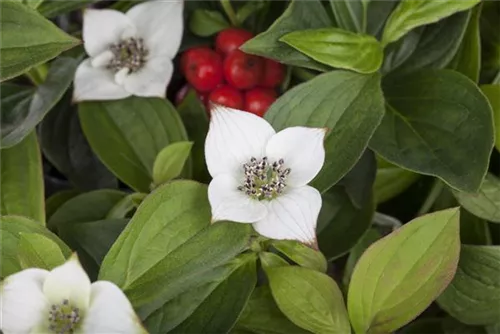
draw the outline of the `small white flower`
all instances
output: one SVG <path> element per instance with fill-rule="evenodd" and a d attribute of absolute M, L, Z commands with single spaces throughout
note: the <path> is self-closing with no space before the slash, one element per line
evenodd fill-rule
<path fill-rule="evenodd" d="M 64 264 L 49 271 L 34 268 L 21 271 L 6 278 L 4 282 L 0 282 L 0 329 L 6 334 L 41 333 L 81 333 L 95 334 L 99 333 L 114 334 L 123 334 L 146 333 L 127 298 L 115 284 L 105 281 L 98 281 L 92 284 L 75 255 Z"/>
<path fill-rule="evenodd" d="M 228 220 L 245 223 L 252 223 L 255 230 L 265 237 L 276 239 L 293 239 L 315 246 L 317 241 L 315 231 L 318 216 L 322 203 L 321 195 L 316 189 L 307 185 L 317 174 L 323 166 L 325 155 L 323 143 L 326 129 L 301 127 L 291 127 L 276 133 L 269 123 L 256 115 L 238 110 L 214 105 L 211 115 L 210 126 L 205 145 L 205 156 L 208 169 L 213 179 L 209 185 L 208 194 L 212 210 L 212 221 Z"/>
<path fill-rule="evenodd" d="M 146 2 L 136 5 L 125 14 L 116 10 L 106 9 L 89 9 L 84 12 L 83 33 L 84 46 L 87 53 L 91 58 L 84 60 L 77 69 L 74 82 L 74 101 L 95 100 L 108 100 L 121 99 L 133 95 L 151 97 L 163 97 L 173 72 L 172 60 L 180 47 L 183 31 L 183 0 L 160 0 Z"/>

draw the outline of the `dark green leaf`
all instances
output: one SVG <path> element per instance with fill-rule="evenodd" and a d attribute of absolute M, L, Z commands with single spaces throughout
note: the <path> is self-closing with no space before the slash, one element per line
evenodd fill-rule
<path fill-rule="evenodd" d="M 66 259 L 57 243 L 42 234 L 34 233 L 20 233 L 18 249 L 18 256 L 20 265 L 24 269 L 34 267 L 49 270 L 64 263 Z"/>
<path fill-rule="evenodd" d="M 396 166 L 378 157 L 378 166 L 374 185 L 373 189 L 375 198 L 377 203 L 382 203 L 402 193 L 418 179 L 420 175 Z"/>
<path fill-rule="evenodd" d="M 258 35 L 244 44 L 241 49 L 247 53 L 258 55 L 291 65 L 309 68 L 319 70 L 328 70 L 328 67 L 317 62 L 309 58 L 286 44 L 279 41 L 279 39 L 288 33 L 301 30 L 323 28 L 331 26 L 330 21 L 320 1 L 316 0 L 310 0 L 306 2 L 294 0 L 290 4 L 286 10 L 271 26 L 268 30 Z"/>
<path fill-rule="evenodd" d="M 126 196 L 119 201 L 111 208 L 106 216 L 107 219 L 119 219 L 129 217 L 138 207 L 146 197 L 148 195 L 144 193 L 133 193 Z"/>
<path fill-rule="evenodd" d="M 319 62 L 333 67 L 353 70 L 360 73 L 371 73 L 376 71 L 380 68 L 383 58 L 383 49 L 380 43 L 372 36 L 364 34 L 356 33 L 336 28 L 325 28 L 321 29 L 313 29 L 297 31 L 289 33 L 279 39 L 315 60 Z"/>
<path fill-rule="evenodd" d="M 137 191 L 148 192 L 152 181 L 152 170 L 154 161 L 157 155 L 164 147 L 173 142 L 186 140 L 187 136 L 180 118 L 173 106 L 166 99 L 131 97 L 123 100 L 100 102 L 84 102 L 79 105 L 79 116 L 84 133 L 92 148 L 103 162 L 118 178 Z"/>
<path fill-rule="evenodd" d="M 189 23 L 189 27 L 192 32 L 197 35 L 203 37 L 210 36 L 230 26 L 222 14 L 218 11 L 209 10 L 201 9 L 197 9 L 192 13 Z"/>
<path fill-rule="evenodd" d="M 10 147 L 18 143 L 34 129 L 35 127 L 56 104 L 62 97 L 64 93 L 72 82 L 76 68 L 78 64 L 77 60 L 70 58 L 59 58 L 52 63 L 46 79 L 43 83 L 34 90 L 33 94 L 27 95 L 23 98 L 18 100 L 15 104 L 7 103 L 2 99 L 6 98 L 9 103 L 18 96 L 20 92 L 13 90 L 13 96 L 6 96 L 2 93 L 1 115 L 2 119 L 1 127 L 2 133 L 2 148 Z M 21 92 L 26 91 L 22 87 Z"/>
<path fill-rule="evenodd" d="M 472 246 L 464 245 L 461 250 L 459 263 L 456 274 L 453 280 L 446 290 L 442 293 L 438 299 L 439 305 L 451 315 L 464 323 L 474 325 L 491 325 L 497 323 L 500 318 L 500 246 Z"/>
<path fill-rule="evenodd" d="M 492 174 L 487 174 L 479 189 L 478 193 L 469 193 L 454 191 L 454 195 L 462 206 L 473 214 L 479 217 L 493 222 L 500 223 L 500 180 Z"/>
<path fill-rule="evenodd" d="M 290 90 L 278 99 L 270 108 L 265 117 L 273 126 L 277 130 L 292 126 L 326 127 L 330 130 L 327 134 L 325 140 L 326 159 L 322 170 L 314 180 L 312 185 L 322 192 L 326 191 L 341 179 L 354 165 L 364 151 L 369 140 L 384 114 L 383 98 L 380 86 L 380 74 L 364 75 L 340 70 L 324 74 L 297 86 Z"/>
<path fill-rule="evenodd" d="M 366 19 L 367 3 L 370 1 L 362 0 L 330 0 L 330 5 L 332 9 L 337 25 L 344 30 L 354 32 L 365 32 L 366 26 Z"/>
<path fill-rule="evenodd" d="M 44 0 L 44 2 L 38 7 L 38 11 L 43 15 L 48 18 L 52 18 L 65 13 L 79 9 L 91 4 L 100 1 L 98 0 L 73 0 L 69 1 L 51 0 Z"/>
<path fill-rule="evenodd" d="M 1 33 L 0 38 L 2 41 L 0 49 L 1 53 L 0 60 L 0 78 L 2 81 L 19 75 L 27 71 L 32 67 L 45 62 L 55 57 L 64 51 L 75 46 L 81 42 L 79 41 L 58 28 L 51 22 L 46 19 L 35 10 L 17 1 L 13 1 L 5 0 L 0 2 L 1 24 Z"/>
<path fill-rule="evenodd" d="M 500 84 L 490 85 L 484 85 L 480 86 L 481 90 L 488 100 L 489 101 L 493 111 L 493 116 L 495 128 L 495 146 L 498 151 L 500 151 Z"/>
<path fill-rule="evenodd" d="M 75 190 L 64 190 L 56 193 L 46 199 L 45 203 L 46 221 L 49 221 L 51 217 L 59 208 L 62 205 L 75 196 L 79 195 L 79 192 Z"/>
<path fill-rule="evenodd" d="M 272 241 L 271 245 L 275 248 L 281 253 L 294 262 L 303 267 L 315 270 L 321 272 L 326 272 L 327 268 L 327 262 L 325 258 L 322 253 L 307 246 L 302 243 L 296 241 L 290 240 L 276 240 Z"/>
<path fill-rule="evenodd" d="M 44 191 L 41 157 L 37 141 L 36 135 L 33 131 L 19 143 L 13 147 L 0 150 L 1 177 L 0 178 L 0 211 L 1 215 L 21 215 L 32 219 L 43 225 L 45 224 Z"/>
<path fill-rule="evenodd" d="M 425 70 L 409 75 L 390 78 L 383 82 L 387 109 L 383 120 L 371 140 L 370 146 L 385 159 L 404 168 L 424 174 L 437 176 L 453 187 L 463 191 L 477 191 L 486 172 L 493 143 L 493 127 L 490 107 L 485 97 L 469 79 L 458 73 L 447 70 Z"/>
<path fill-rule="evenodd" d="M 177 142 L 169 145 L 159 152 L 155 160 L 152 173 L 153 181 L 155 185 L 160 185 L 169 181 L 179 176 L 181 173 L 190 155 L 191 149 L 193 145 L 193 142 L 182 141 L 184 142 Z"/>

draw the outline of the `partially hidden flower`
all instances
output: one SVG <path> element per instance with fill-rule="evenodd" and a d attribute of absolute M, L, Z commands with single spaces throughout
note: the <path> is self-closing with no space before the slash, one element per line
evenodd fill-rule
<path fill-rule="evenodd" d="M 73 100 L 77 102 L 87 100 L 112 100 L 125 98 L 132 95 L 150 97 L 164 97 L 173 72 L 172 60 L 180 47 L 183 31 L 183 0 L 174 0 L 166 1 L 159 0 L 144 2 L 133 7 L 126 13 L 109 9 L 89 9 L 84 12 L 83 27 L 84 48 L 90 57 L 80 64 L 75 74 Z"/>
<path fill-rule="evenodd" d="M 212 221 L 227 220 L 244 223 L 252 223 L 255 230 L 267 238 L 297 240 L 316 247 L 316 228 L 317 220 L 322 203 L 321 194 L 314 188 L 307 185 L 317 174 L 324 164 L 325 152 L 323 143 L 326 130 L 321 128 L 293 127 L 287 128 L 277 133 L 266 120 L 250 113 L 220 106 L 213 106 L 209 130 L 205 144 L 205 156 L 208 169 L 213 179 L 209 185 L 208 194 L 212 210 Z"/>
<path fill-rule="evenodd" d="M 74 254 L 66 263 L 50 271 L 34 268 L 26 269 L 10 276 L 0 283 L 0 329 L 6 334 L 41 333 L 55 333 L 59 334 L 80 333 L 132 334 L 137 333 L 148 333 L 142 326 L 126 296 L 115 284 L 107 281 L 98 281 L 92 284 Z"/>

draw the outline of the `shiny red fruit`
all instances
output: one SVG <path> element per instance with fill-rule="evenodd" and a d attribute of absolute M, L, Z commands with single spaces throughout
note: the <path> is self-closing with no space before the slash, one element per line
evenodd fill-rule
<path fill-rule="evenodd" d="M 224 55 L 228 55 L 233 51 L 237 49 L 248 40 L 252 38 L 253 34 L 250 32 L 242 29 L 234 28 L 230 28 L 220 31 L 217 36 L 215 41 L 216 51 Z"/>
<path fill-rule="evenodd" d="M 271 89 L 265 88 L 255 88 L 250 90 L 245 93 L 245 101 L 244 110 L 252 113 L 262 117 L 266 112 L 272 103 L 277 99 L 277 95 L 275 91 Z"/>
<path fill-rule="evenodd" d="M 232 108 L 239 109 L 243 109 L 243 96 L 241 92 L 237 89 L 233 87 L 228 85 L 224 85 L 217 88 L 210 93 L 209 97 L 209 101 Z"/>
<path fill-rule="evenodd" d="M 285 76 L 285 66 L 273 60 L 269 59 L 264 59 L 264 73 L 262 81 L 259 86 L 270 88 L 275 88 L 280 85 L 283 81 Z"/>
<path fill-rule="evenodd" d="M 183 71 L 187 81 L 199 92 L 207 92 L 214 89 L 223 82 L 223 69 L 221 56 L 211 49 L 204 47 L 199 47 L 188 50 L 181 59 L 181 69 Z"/>
<path fill-rule="evenodd" d="M 239 50 L 235 50 L 225 59 L 223 64 L 224 76 L 229 84 L 236 88 L 244 90 L 253 88 L 261 82 L 264 74 L 264 63 L 263 58 L 256 56 L 247 54 Z"/>

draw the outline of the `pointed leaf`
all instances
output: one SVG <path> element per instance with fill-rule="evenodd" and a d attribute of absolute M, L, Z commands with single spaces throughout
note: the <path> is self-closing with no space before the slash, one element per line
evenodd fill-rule
<path fill-rule="evenodd" d="M 50 270 L 57 266 L 62 265 L 66 260 L 65 256 L 64 256 L 60 247 L 52 240 L 41 234 L 33 233 L 20 233 L 20 236 L 18 250 L 18 258 L 23 269 L 35 267 L 36 268 L 40 268 Z"/>
<path fill-rule="evenodd" d="M 179 176 L 180 175 L 185 164 L 189 157 L 193 143 L 191 142 L 184 141 L 182 142 L 177 142 L 169 145 L 160 151 L 157 156 L 153 166 L 152 177 L 155 185 L 160 185 L 169 181 Z"/>

